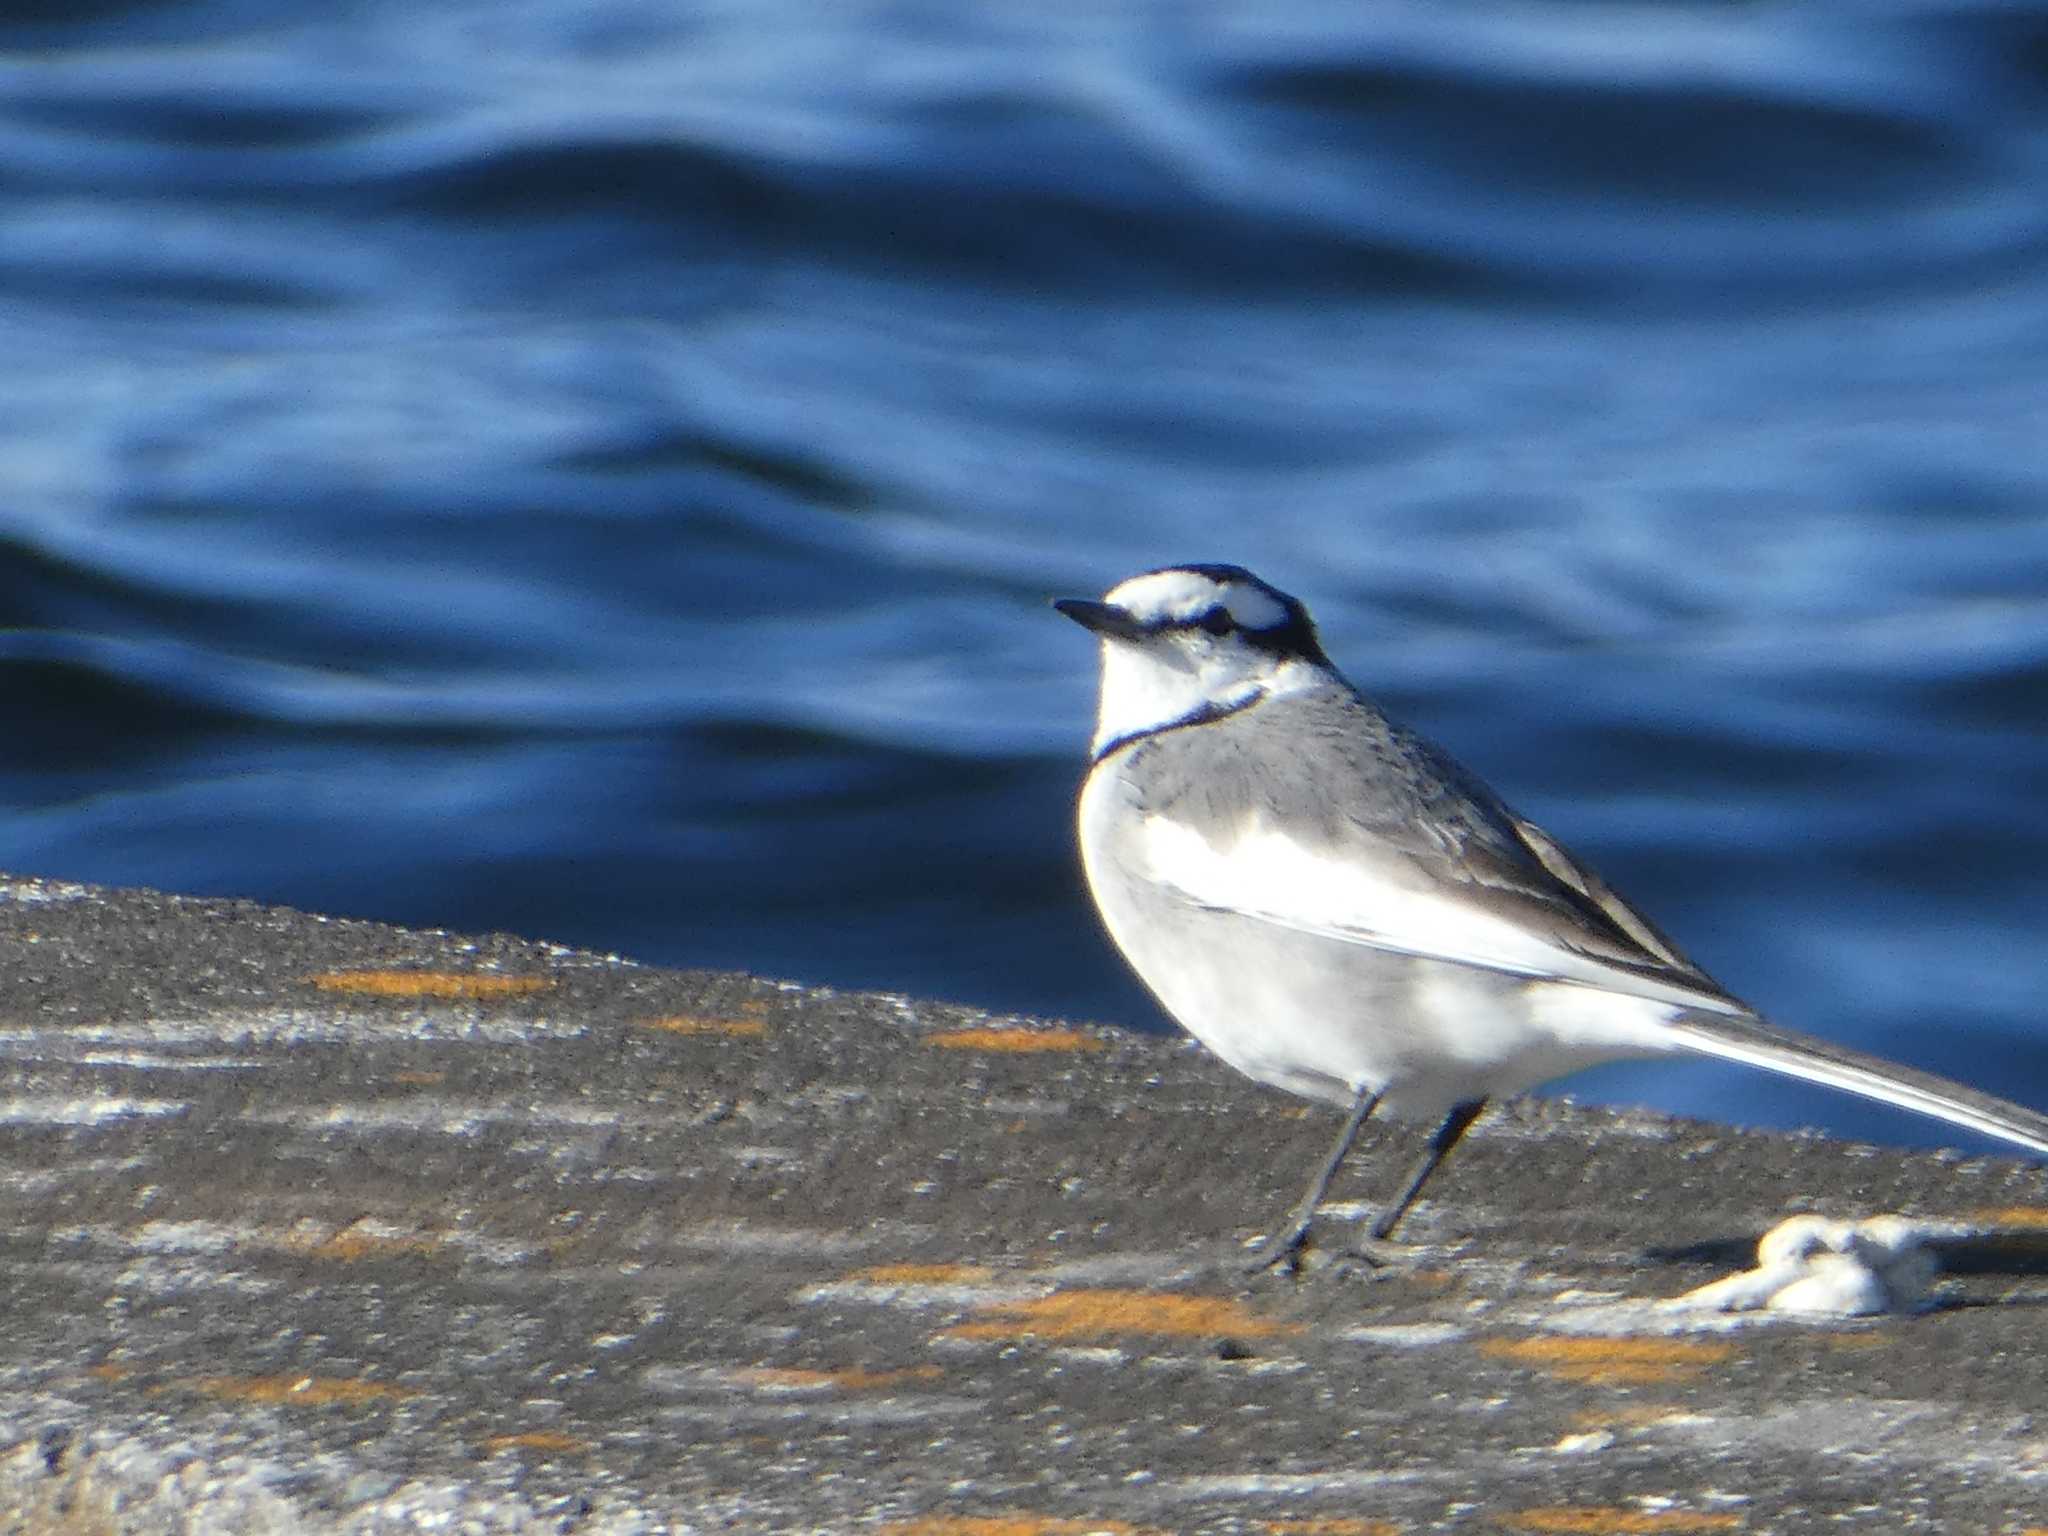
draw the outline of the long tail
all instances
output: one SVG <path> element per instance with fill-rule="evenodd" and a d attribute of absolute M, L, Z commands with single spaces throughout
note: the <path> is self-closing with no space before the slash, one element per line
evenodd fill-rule
<path fill-rule="evenodd" d="M 1813 1082 L 1939 1119 L 2048 1154 L 2048 1116 L 1948 1079 L 1775 1026 L 1753 1016 L 1685 1012 L 1668 1024 L 1680 1048 Z"/>

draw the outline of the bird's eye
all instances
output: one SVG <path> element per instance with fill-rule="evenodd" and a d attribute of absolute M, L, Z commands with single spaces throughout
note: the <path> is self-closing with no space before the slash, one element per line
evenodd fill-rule
<path fill-rule="evenodd" d="M 1220 636 L 1229 632 L 1235 627 L 1233 619 L 1227 610 L 1219 606 L 1210 609 L 1204 613 L 1199 621 L 1200 627 L 1212 635 Z"/>

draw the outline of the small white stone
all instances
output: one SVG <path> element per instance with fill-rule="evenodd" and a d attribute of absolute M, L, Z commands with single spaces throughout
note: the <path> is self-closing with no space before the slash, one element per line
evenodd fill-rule
<path fill-rule="evenodd" d="M 1609 1430 L 1599 1430 L 1568 1435 L 1560 1439 L 1553 1448 L 1558 1454 L 1586 1454 L 1608 1449 L 1616 1442 L 1616 1436 Z"/>
<path fill-rule="evenodd" d="M 1814 1262 L 1806 1275 L 1776 1293 L 1768 1304 L 1773 1311 L 1833 1316 L 1874 1316 L 1890 1310 L 1890 1298 L 1876 1273 L 1847 1255 L 1831 1255 Z"/>
<path fill-rule="evenodd" d="M 1760 1267 L 1767 1268 L 1780 1263 L 1804 1261 L 1822 1252 L 1841 1252 L 1849 1240 L 1849 1229 L 1844 1223 L 1813 1215 L 1803 1215 L 1789 1218 L 1763 1235 L 1758 1244 L 1757 1256 Z"/>
<path fill-rule="evenodd" d="M 1675 1300 L 1672 1305 L 1738 1311 L 1764 1309 L 1817 1316 L 1865 1316 L 1908 1309 L 1921 1303 L 1939 1270 L 1938 1260 L 1927 1247 L 1928 1228 L 1901 1216 L 1887 1214 L 1852 1223 L 1808 1215 L 1790 1217 L 1758 1240 L 1758 1268 L 1705 1285 Z"/>
<path fill-rule="evenodd" d="M 1767 1306 L 1775 1294 L 1804 1275 L 1807 1269 L 1803 1262 L 1781 1262 L 1737 1273 L 1699 1287 L 1675 1299 L 1678 1304 L 1724 1311 L 1749 1311 Z"/>
<path fill-rule="evenodd" d="M 1887 1213 L 1869 1218 L 1857 1224 L 1856 1235 L 1858 1243 L 1871 1251 L 1888 1256 L 1897 1256 L 1913 1250 L 1923 1251 L 1928 1235 L 1926 1225 L 1897 1214 Z"/>

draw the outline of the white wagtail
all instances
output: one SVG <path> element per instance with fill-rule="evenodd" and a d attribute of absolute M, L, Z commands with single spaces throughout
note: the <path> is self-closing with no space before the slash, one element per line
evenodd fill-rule
<path fill-rule="evenodd" d="M 1367 1250 L 1385 1239 L 1487 1101 L 1605 1061 L 1689 1053 L 1731 1060 L 1861 1094 L 2048 1153 L 2048 1117 L 1959 1084 L 1775 1026 L 1721 987 L 1554 838 L 1522 818 L 1439 748 L 1391 721 L 1333 668 L 1301 603 L 1235 565 L 1202 564 L 1156 570 L 1120 583 L 1101 600 L 1061 599 L 1054 606 L 1101 638 L 1100 712 L 1077 817 L 1084 872 L 1109 934 L 1163 1006 L 1213 1052 L 1254 1079 L 1350 1109 L 1339 1138 L 1285 1225 L 1260 1246 L 1255 1265 L 1292 1264 L 1306 1245 L 1315 1210 L 1366 1119 L 1377 1109 L 1437 1125 L 1418 1165 L 1371 1226 Z"/>

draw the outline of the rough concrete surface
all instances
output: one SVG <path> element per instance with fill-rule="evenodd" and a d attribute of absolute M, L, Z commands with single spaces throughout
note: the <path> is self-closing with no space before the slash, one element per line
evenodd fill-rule
<path fill-rule="evenodd" d="M 1911 1154 L 1532 1101 L 1489 1114 L 1412 1218 L 1413 1262 L 1244 1280 L 1229 1261 L 1296 1193 L 1335 1120 L 1249 1083 L 1182 1042 L 717 974 L 664 971 L 511 938 L 419 933 L 236 904 L 0 878 L 0 1306 L 0 1533 L 871 1531 L 913 1536 L 1069 1536 L 1082 1532 L 2048 1532 L 2048 1180 L 2025 1162 Z M 1893 1211 L 1955 1222 L 1932 1310 L 1853 1323 L 1673 1311 L 1655 1303 L 1747 1265 L 1757 1235 L 1790 1211 L 1854 1218 Z M 1412 1148 L 1369 1136 L 1339 1196 L 1377 1191 Z"/>

